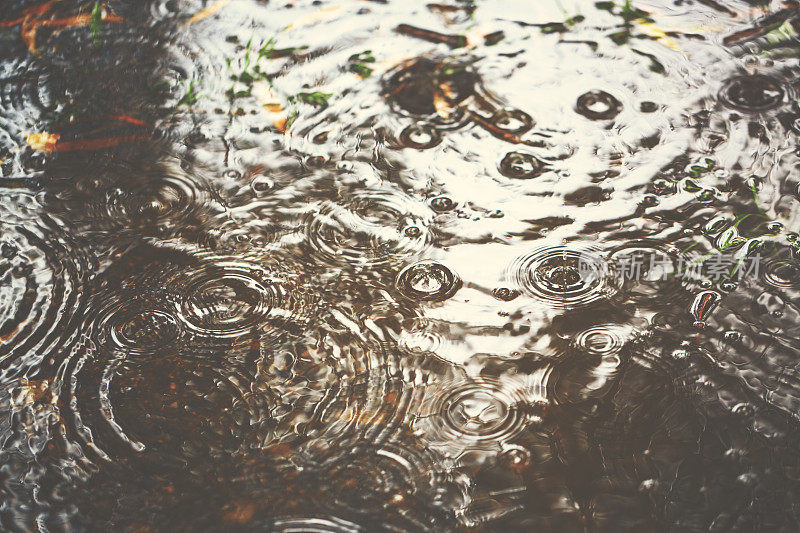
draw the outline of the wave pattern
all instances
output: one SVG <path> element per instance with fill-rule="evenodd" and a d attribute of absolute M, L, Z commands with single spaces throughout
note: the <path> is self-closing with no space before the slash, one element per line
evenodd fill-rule
<path fill-rule="evenodd" d="M 800 476 L 800 296 L 798 55 L 799 10 L 793 3 L 659 1 L 530 3 L 483 0 L 443 3 L 226 0 L 13 1 L 5 3 L 0 28 L 0 531 L 66 530 L 355 532 L 390 531 L 796 531 L 800 526 L 795 510 Z"/>

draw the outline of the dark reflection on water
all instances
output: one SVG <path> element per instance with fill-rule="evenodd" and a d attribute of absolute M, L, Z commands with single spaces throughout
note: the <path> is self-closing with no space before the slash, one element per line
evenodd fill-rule
<path fill-rule="evenodd" d="M 192 0 L 6 2 L 0 35 L 0 530 L 545 531 L 789 531 L 798 530 L 800 369 L 799 149 L 797 5 L 774 2 L 448 2 Z"/>

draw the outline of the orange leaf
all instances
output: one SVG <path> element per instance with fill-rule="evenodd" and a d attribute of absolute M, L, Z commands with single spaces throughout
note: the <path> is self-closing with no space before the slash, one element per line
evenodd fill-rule
<path fill-rule="evenodd" d="M 131 135 L 129 136 L 69 141 L 58 143 L 54 146 L 54 151 L 58 152 L 79 151 L 90 151 L 103 149 L 125 144 L 137 142 L 149 139 L 149 135 Z"/>
<path fill-rule="evenodd" d="M 4 20 L 0 21 L 0 28 L 3 28 L 12 27 L 20 24 L 26 19 L 22 18 L 11 20 Z"/>
<path fill-rule="evenodd" d="M 26 18 L 21 25 L 21 36 L 30 51 L 33 55 L 38 55 L 38 51 L 36 49 L 36 35 L 38 26 L 41 22 L 34 20 L 30 20 Z"/>
<path fill-rule="evenodd" d="M 139 119 L 126 115 L 109 115 L 109 118 L 120 122 L 124 122 L 143 127 L 151 127 L 151 125 Z"/>
<path fill-rule="evenodd" d="M 61 135 L 44 132 L 27 134 L 26 140 L 29 146 L 36 150 L 50 152 L 88 151 L 104 149 L 124 144 L 147 140 L 149 135 L 133 135 L 117 137 L 80 140 L 58 142 Z"/>
<path fill-rule="evenodd" d="M 36 35 L 39 26 L 56 27 L 64 27 L 85 26 L 91 24 L 92 14 L 83 14 L 65 18 L 44 20 L 38 17 L 48 12 L 52 8 L 53 0 L 27 9 L 23 11 L 24 16 L 20 19 L 4 21 L 0 21 L 0 27 L 11 27 L 19 24 L 21 28 L 21 36 L 23 40 L 32 54 L 39 55 L 36 46 Z M 125 20 L 118 16 L 107 12 L 104 4 L 101 14 L 101 20 L 108 22 L 122 22 Z"/>

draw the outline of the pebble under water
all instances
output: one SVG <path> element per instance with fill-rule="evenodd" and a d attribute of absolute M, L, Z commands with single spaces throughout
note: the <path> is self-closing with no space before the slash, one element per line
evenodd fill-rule
<path fill-rule="evenodd" d="M 800 531 L 800 3 L 772 0 L 446 0 L 442 3 L 392 0 L 32 0 L 6 0 L 0 22 L 0 531 L 274 531 L 278 532 L 469 531 L 605 532 Z"/>

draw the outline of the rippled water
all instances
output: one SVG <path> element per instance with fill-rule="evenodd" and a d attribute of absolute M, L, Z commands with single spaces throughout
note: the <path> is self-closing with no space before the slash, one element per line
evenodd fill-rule
<path fill-rule="evenodd" d="M 794 531 L 800 529 L 800 140 L 798 4 L 765 0 L 472 1 L 142 0 L 10 2 L 4 3 L 0 37 L 0 529 L 12 531 L 638 531 Z"/>

